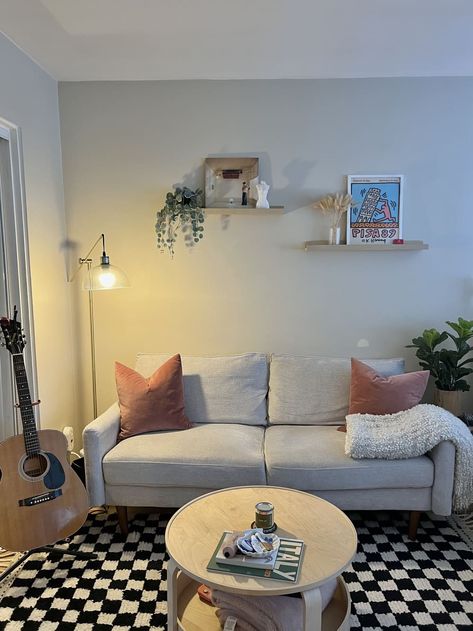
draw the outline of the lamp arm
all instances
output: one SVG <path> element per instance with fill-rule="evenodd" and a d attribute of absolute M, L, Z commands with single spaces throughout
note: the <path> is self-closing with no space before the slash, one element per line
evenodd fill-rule
<path fill-rule="evenodd" d="M 72 275 L 69 279 L 69 282 L 73 282 L 81 268 L 89 259 L 89 257 L 93 251 L 100 241 L 102 241 L 103 256 L 105 256 L 105 237 L 103 232 L 97 239 L 92 246 L 88 252 L 84 257 L 79 257 L 79 264 Z"/>

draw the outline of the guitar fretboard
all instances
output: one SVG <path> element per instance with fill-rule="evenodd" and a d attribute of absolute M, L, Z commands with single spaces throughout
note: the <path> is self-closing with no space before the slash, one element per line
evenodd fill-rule
<path fill-rule="evenodd" d="M 38 434 L 35 419 L 24 362 L 22 354 L 13 354 L 13 363 L 17 390 L 23 429 L 23 434 L 26 452 L 28 456 L 38 454 L 40 449 Z"/>

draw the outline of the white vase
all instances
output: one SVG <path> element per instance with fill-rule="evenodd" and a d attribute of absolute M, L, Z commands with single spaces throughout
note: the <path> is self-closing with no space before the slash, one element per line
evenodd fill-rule
<path fill-rule="evenodd" d="M 340 245 L 341 237 L 341 229 L 338 225 L 338 227 L 332 227 L 330 228 L 329 237 L 329 244 L 332 245 Z"/>

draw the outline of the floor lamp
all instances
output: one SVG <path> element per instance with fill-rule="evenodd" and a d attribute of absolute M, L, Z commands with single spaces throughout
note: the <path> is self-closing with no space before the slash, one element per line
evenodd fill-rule
<path fill-rule="evenodd" d="M 70 279 L 71 283 L 77 275 L 80 269 L 85 265 L 87 269 L 87 273 L 84 277 L 82 288 L 88 292 L 89 304 L 90 341 L 92 378 L 93 406 L 94 419 L 98 416 L 97 405 L 96 360 L 95 341 L 94 306 L 94 291 L 117 289 L 129 287 L 129 282 L 127 277 L 124 272 L 117 267 L 110 264 L 110 259 L 105 250 L 105 237 L 102 233 L 84 257 L 79 259 L 79 265 Z M 93 259 L 89 257 L 100 242 L 102 243 L 102 254 L 100 258 L 100 264 L 93 267 Z"/>

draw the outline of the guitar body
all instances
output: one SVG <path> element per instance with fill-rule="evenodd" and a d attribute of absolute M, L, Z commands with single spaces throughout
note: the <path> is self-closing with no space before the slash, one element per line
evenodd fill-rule
<path fill-rule="evenodd" d="M 87 517 L 89 505 L 88 495 L 84 486 L 67 461 L 67 440 L 61 431 L 47 429 L 37 431 L 40 445 L 39 453 L 28 456 L 25 449 L 25 440 L 23 435 L 12 437 L 0 444 L 0 546 L 10 551 L 25 551 L 56 542 L 75 533 L 83 524 Z"/>

